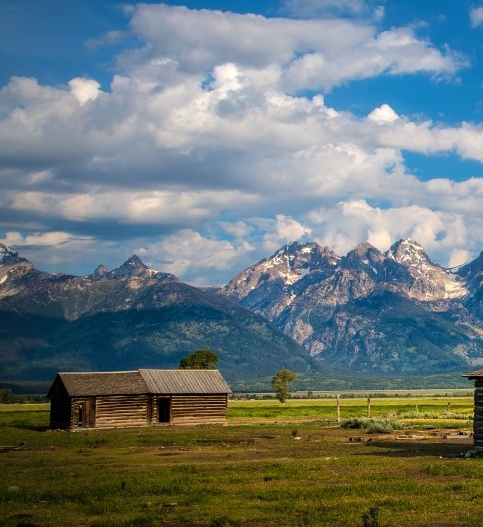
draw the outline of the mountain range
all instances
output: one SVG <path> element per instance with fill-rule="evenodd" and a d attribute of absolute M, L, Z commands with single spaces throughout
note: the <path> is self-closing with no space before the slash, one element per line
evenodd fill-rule
<path fill-rule="evenodd" d="M 117 269 L 109 272 L 101 265 L 89 276 L 75 276 L 37 271 L 30 262 L 5 246 L 0 244 L 0 386 L 18 388 L 22 384 L 31 385 L 52 381 L 57 371 L 102 371 L 144 368 L 177 368 L 182 357 L 199 349 L 212 349 L 219 358 L 219 368 L 229 382 L 248 378 L 273 376 L 279 368 L 283 367 L 306 372 L 312 368 L 310 355 L 293 340 L 278 330 L 266 318 L 251 312 L 226 297 L 182 283 L 173 275 L 149 269 L 137 256 L 133 256 Z"/>
<path fill-rule="evenodd" d="M 221 292 L 252 311 L 266 317 L 278 328 L 308 350 L 311 356 L 324 362 L 334 370 L 375 375 L 421 375 L 483 367 L 483 319 L 482 302 L 483 254 L 472 262 L 458 268 L 446 269 L 430 260 L 420 244 L 410 239 L 401 239 L 384 253 L 367 243 L 362 243 L 343 257 L 339 257 L 330 249 L 314 243 L 302 244 L 292 241 L 274 254 L 243 271 L 222 288 Z"/>
<path fill-rule="evenodd" d="M 384 253 L 367 243 L 362 243 L 343 257 L 316 243 L 289 243 L 267 258 L 242 271 L 223 287 L 197 288 L 184 283 L 173 275 L 149 269 L 136 255 L 111 272 L 101 265 L 87 277 L 37 271 L 29 261 L 0 243 L 0 386 L 51 381 L 57 371 L 134 369 L 143 367 L 176 368 L 184 355 L 207 347 L 219 355 L 219 369 L 232 385 L 272 377 L 280 368 L 288 368 L 307 376 L 315 375 L 319 379 L 329 375 L 412 378 L 418 376 L 470 371 L 483 367 L 483 252 L 476 260 L 458 268 L 447 269 L 430 260 L 420 244 L 410 239 L 401 239 Z"/>

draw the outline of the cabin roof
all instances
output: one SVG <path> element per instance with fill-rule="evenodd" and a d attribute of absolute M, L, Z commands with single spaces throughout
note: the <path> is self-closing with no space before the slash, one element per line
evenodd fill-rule
<path fill-rule="evenodd" d="M 133 371 L 105 372 L 59 372 L 48 394 L 49 398 L 53 393 L 53 389 L 57 382 L 61 382 L 69 396 L 129 395 L 144 394 L 208 394 L 231 393 L 231 391 L 218 370 L 166 370 L 145 369 Z"/>
<path fill-rule="evenodd" d="M 476 370 L 478 371 L 471 372 L 467 374 L 463 375 L 463 377 L 467 377 L 469 379 L 483 378 L 483 370 Z"/>
<path fill-rule="evenodd" d="M 144 393 L 148 393 L 147 387 L 138 371 L 125 371 L 121 372 L 59 372 L 54 384 L 59 379 L 70 396 L 124 395 L 131 395 Z"/>
<path fill-rule="evenodd" d="M 167 370 L 141 369 L 140 373 L 145 382 L 148 387 L 150 393 L 190 394 L 198 394 L 207 393 L 211 394 L 228 393 L 232 392 L 218 370 Z"/>

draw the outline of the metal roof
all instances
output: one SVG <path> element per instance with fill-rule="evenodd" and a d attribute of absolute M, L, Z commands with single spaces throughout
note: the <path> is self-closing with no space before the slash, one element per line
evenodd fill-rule
<path fill-rule="evenodd" d="M 218 370 L 165 370 L 141 369 L 140 372 L 143 379 L 148 387 L 150 393 L 167 394 L 208 394 L 231 393 L 231 390 L 223 378 Z"/>
<path fill-rule="evenodd" d="M 59 379 L 64 386 L 69 396 L 127 395 L 146 394 L 223 394 L 232 392 L 218 370 L 167 370 L 143 369 L 138 371 L 103 372 L 62 372 L 58 374 L 48 394 L 49 398 L 56 383 Z"/>

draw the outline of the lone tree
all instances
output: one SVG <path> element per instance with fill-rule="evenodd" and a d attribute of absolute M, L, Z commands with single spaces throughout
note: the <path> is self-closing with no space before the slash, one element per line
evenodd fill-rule
<path fill-rule="evenodd" d="M 206 349 L 202 349 L 204 350 L 199 350 L 192 354 L 190 354 L 181 359 L 179 366 L 179 369 L 216 369 L 218 359 L 217 355 L 210 350 Z"/>
<path fill-rule="evenodd" d="M 277 374 L 273 377 L 272 382 L 272 387 L 276 394 L 277 399 L 283 404 L 289 396 L 289 388 L 291 383 L 296 379 L 297 375 L 290 370 L 284 369 L 277 372 Z"/>

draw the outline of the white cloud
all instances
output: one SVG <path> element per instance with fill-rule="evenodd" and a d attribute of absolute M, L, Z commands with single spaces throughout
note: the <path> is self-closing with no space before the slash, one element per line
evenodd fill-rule
<path fill-rule="evenodd" d="M 281 214 L 277 214 L 270 230 L 264 235 L 263 244 L 263 249 L 269 253 L 274 252 L 282 245 L 294 240 L 299 240 L 311 234 L 311 229 L 308 227 L 290 217 Z"/>
<path fill-rule="evenodd" d="M 234 63 L 242 67 L 263 70 L 273 64 L 279 64 L 285 73 L 281 79 L 288 90 L 314 89 L 321 86 L 327 89 L 350 79 L 371 77 L 386 72 L 391 74 L 412 73 L 420 71 L 436 74 L 452 74 L 464 64 L 462 58 L 451 52 L 443 53 L 430 45 L 427 41 L 418 39 L 410 28 L 396 28 L 377 34 L 375 27 L 343 19 L 293 20 L 276 18 L 270 19 L 259 16 L 217 12 L 189 10 L 183 7 L 173 7 L 162 5 L 139 4 L 131 21 L 134 31 L 150 44 L 145 49 L 123 57 L 123 64 L 134 73 L 139 64 L 147 64 L 156 54 L 173 59 L 179 70 L 202 75 L 215 64 Z M 354 10 L 359 2 L 352 2 Z"/>
<path fill-rule="evenodd" d="M 79 262 L 97 262 L 87 272 L 92 272 L 99 262 L 97 258 L 109 259 L 118 265 L 124 256 L 124 251 L 114 252 L 113 258 L 109 242 L 101 243 L 93 237 L 87 236 L 80 236 L 67 232 L 32 232 L 32 234 L 25 235 L 20 232 L 11 231 L 6 233 L 4 238 L 0 242 L 8 246 L 13 247 L 24 257 L 30 260 L 36 268 L 42 270 L 49 269 L 54 272 L 79 274 Z"/>
<path fill-rule="evenodd" d="M 448 262 L 448 268 L 456 267 L 468 263 L 472 260 L 472 256 L 469 250 L 463 249 L 455 249 L 450 252 L 450 256 Z"/>
<path fill-rule="evenodd" d="M 474 7 L 469 10 L 470 23 L 471 27 L 475 28 L 476 27 L 483 25 L 483 7 Z"/>
<path fill-rule="evenodd" d="M 252 227 L 245 222 L 240 220 L 232 223 L 224 221 L 219 222 L 219 226 L 223 231 L 236 237 L 237 238 L 242 238 L 249 237 L 253 231 L 253 227 Z"/>
<path fill-rule="evenodd" d="M 82 105 L 91 100 L 95 100 L 101 92 L 100 88 L 100 84 L 96 81 L 91 79 L 81 78 L 74 78 L 69 81 L 69 85 L 74 96 L 78 101 Z"/>
<path fill-rule="evenodd" d="M 394 121 L 400 117 L 396 113 L 388 104 L 384 104 L 379 107 L 374 109 L 368 116 L 368 119 L 378 123 L 389 123 Z"/>
<path fill-rule="evenodd" d="M 8 203 L 11 210 L 36 212 L 48 215 L 50 210 L 63 220 L 78 221 L 89 221 L 115 220 L 132 223 L 159 224 L 177 222 L 182 218 L 186 222 L 196 222 L 213 216 L 220 207 L 237 202 L 241 207 L 250 201 L 249 196 L 237 192 L 223 191 L 217 192 L 207 191 L 203 193 L 186 191 L 180 192 L 161 191 L 151 192 L 120 191 L 102 192 L 94 188 L 94 193 L 62 194 L 31 192 L 18 192 L 7 195 L 2 198 Z"/>
<path fill-rule="evenodd" d="M 370 206 L 365 200 L 355 200 L 341 203 L 336 207 L 314 210 L 307 218 L 307 224 L 311 226 L 313 236 L 322 244 L 333 248 L 341 255 L 345 254 L 359 243 L 366 240 L 382 251 L 387 250 L 395 241 L 404 237 L 410 237 L 417 240 L 440 264 L 447 265 L 449 261 L 448 256 L 449 251 L 461 250 L 470 246 L 469 231 L 461 215 L 431 209 L 418 205 L 395 207 L 387 209 Z M 476 219 L 474 226 L 479 225 L 482 220 Z"/>
<path fill-rule="evenodd" d="M 253 249 L 248 243 L 244 242 L 233 244 L 226 241 L 207 238 L 195 231 L 189 229 L 185 229 L 171 236 L 167 236 L 161 241 L 136 250 L 137 254 L 145 258 L 151 267 L 157 269 L 168 269 L 174 274 L 190 279 L 191 283 L 202 285 L 207 283 L 204 279 L 204 273 L 213 272 L 213 270 L 225 270 L 231 267 Z M 196 274 L 193 274 L 192 269 L 196 269 Z M 210 284 L 214 285 L 224 285 L 222 284 Z"/>

